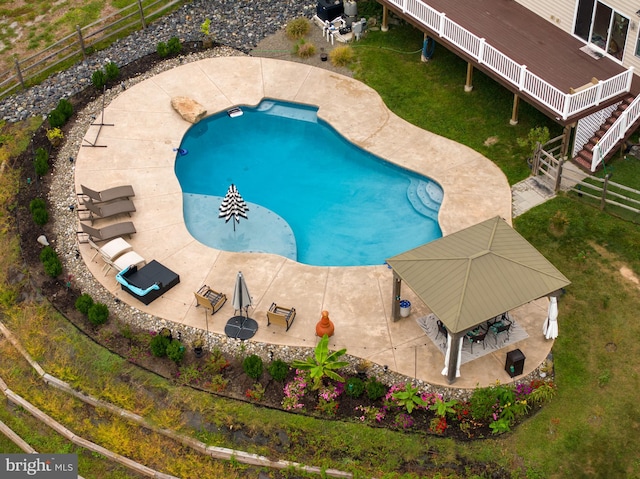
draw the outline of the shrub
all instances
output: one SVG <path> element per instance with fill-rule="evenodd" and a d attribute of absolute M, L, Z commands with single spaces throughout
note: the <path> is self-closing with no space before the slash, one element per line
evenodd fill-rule
<path fill-rule="evenodd" d="M 46 202 L 41 198 L 36 198 L 31 201 L 29 206 L 31 214 L 34 221 L 37 225 L 42 226 L 48 222 L 48 212 L 46 208 Z"/>
<path fill-rule="evenodd" d="M 347 45 L 343 46 L 339 46 L 335 48 L 329 52 L 329 57 L 332 65 L 337 66 L 346 66 L 353 61 L 354 57 L 353 49 L 350 46 Z"/>
<path fill-rule="evenodd" d="M 107 306 L 102 303 L 98 302 L 89 307 L 87 315 L 88 319 L 93 325 L 97 326 L 103 324 L 107 321 L 109 315 L 109 311 Z"/>
<path fill-rule="evenodd" d="M 263 361 L 259 356 L 255 355 L 250 355 L 245 358 L 242 363 L 243 370 L 251 379 L 258 380 L 262 376 L 263 372 Z"/>
<path fill-rule="evenodd" d="M 69 100 L 62 98 L 64 99 L 60 99 L 57 105 L 55 110 L 56 110 L 63 114 L 63 115 L 65 119 L 65 123 L 73 114 L 73 106 Z"/>
<path fill-rule="evenodd" d="M 182 48 L 179 38 L 175 37 L 172 37 L 167 43 L 167 48 L 169 55 L 174 56 L 178 55 L 181 52 Z"/>
<path fill-rule="evenodd" d="M 98 91 L 102 91 L 103 90 L 106 83 L 106 78 L 105 74 L 102 70 L 98 70 L 93 73 L 91 77 L 91 81 L 93 85 Z"/>
<path fill-rule="evenodd" d="M 152 338 L 150 345 L 150 349 L 153 356 L 158 357 L 163 357 L 167 355 L 167 348 L 171 341 L 165 336 L 161 335 L 157 335 Z"/>
<path fill-rule="evenodd" d="M 361 397 L 364 392 L 365 388 L 365 384 L 360 378 L 356 377 L 351 377 L 347 379 L 345 386 L 345 392 L 349 397 L 357 398 Z"/>
<path fill-rule="evenodd" d="M 387 389 L 386 385 L 382 383 L 376 379 L 372 377 L 373 378 L 369 378 L 365 384 L 365 390 L 366 388 L 368 398 L 373 401 L 377 400 L 386 395 Z"/>
<path fill-rule="evenodd" d="M 43 263 L 53 258 L 57 257 L 57 254 L 54 249 L 50 246 L 46 246 L 41 250 L 40 255 L 40 261 Z"/>
<path fill-rule="evenodd" d="M 169 342 L 166 348 L 166 354 L 168 358 L 172 360 L 176 363 L 180 363 L 184 356 L 185 352 L 185 348 L 179 340 L 175 339 Z"/>
<path fill-rule="evenodd" d="M 59 276 L 62 272 L 62 265 L 60 260 L 57 254 L 53 248 L 49 246 L 45 246 L 40 254 L 40 259 L 44 267 L 45 273 L 51 277 L 55 277 Z"/>
<path fill-rule="evenodd" d="M 57 128 L 62 126 L 66 123 L 67 117 L 66 119 L 64 113 L 57 109 L 54 109 L 49 113 L 48 118 L 49 125 L 53 128 Z"/>
<path fill-rule="evenodd" d="M 120 75 L 120 71 L 118 65 L 113 62 L 111 62 L 105 65 L 105 74 L 107 82 L 116 80 Z"/>
<path fill-rule="evenodd" d="M 289 365 L 284 361 L 277 359 L 272 361 L 268 367 L 268 371 L 273 379 L 280 382 L 285 380 L 288 374 L 289 370 Z"/>
<path fill-rule="evenodd" d="M 35 156 L 34 166 L 35 172 L 38 177 L 41 177 L 47 174 L 49 170 L 49 165 L 48 163 L 49 155 L 46 149 L 40 147 L 36 149 Z"/>
<path fill-rule="evenodd" d="M 291 21 L 287 24 L 285 32 L 287 37 L 292 40 L 298 40 L 302 38 L 308 34 L 311 28 L 310 23 L 308 19 L 304 17 L 300 17 Z"/>
<path fill-rule="evenodd" d="M 300 40 L 296 45 L 295 49 L 295 53 L 301 58 L 309 58 L 316 54 L 316 48 L 314 44 L 304 42 L 304 40 Z"/>
<path fill-rule="evenodd" d="M 158 54 L 161 58 L 164 58 L 168 56 L 168 47 L 166 43 L 164 42 L 159 42 L 157 45 L 156 50 Z"/>
<path fill-rule="evenodd" d="M 92 297 L 88 293 L 84 293 L 78 297 L 75 302 L 75 308 L 80 312 L 85 315 L 87 315 L 90 308 L 94 303 Z"/>
<path fill-rule="evenodd" d="M 54 146 L 59 146 L 64 139 L 64 134 L 60 128 L 56 127 L 51 129 L 47 129 L 46 136 L 50 143 Z"/>

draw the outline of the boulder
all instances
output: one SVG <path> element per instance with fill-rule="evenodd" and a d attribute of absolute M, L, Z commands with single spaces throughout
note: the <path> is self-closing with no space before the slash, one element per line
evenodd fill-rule
<path fill-rule="evenodd" d="M 172 98 L 171 104 L 175 111 L 180 114 L 183 119 L 193 124 L 198 122 L 207 114 L 207 110 L 204 107 L 194 100 L 190 98 L 182 96 Z"/>

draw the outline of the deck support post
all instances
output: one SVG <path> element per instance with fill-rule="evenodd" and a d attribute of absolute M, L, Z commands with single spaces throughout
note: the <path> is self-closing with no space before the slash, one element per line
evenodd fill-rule
<path fill-rule="evenodd" d="M 473 63 L 468 62 L 467 67 L 466 80 L 464 88 L 465 93 L 466 92 L 471 92 L 473 89 L 473 76 L 474 68 L 472 64 Z"/>
<path fill-rule="evenodd" d="M 519 98 L 518 94 L 514 94 L 513 106 L 512 111 L 512 116 L 509 122 L 511 126 L 517 125 L 518 123 Z"/>
<path fill-rule="evenodd" d="M 571 132 L 576 125 L 574 122 L 573 124 L 565 125 L 563 132 L 561 144 L 560 153 L 561 158 L 567 158 L 570 145 Z"/>
<path fill-rule="evenodd" d="M 381 27 L 381 31 L 383 32 L 387 32 L 389 28 L 388 25 L 388 7 L 384 5 L 383 6 L 383 10 Z"/>

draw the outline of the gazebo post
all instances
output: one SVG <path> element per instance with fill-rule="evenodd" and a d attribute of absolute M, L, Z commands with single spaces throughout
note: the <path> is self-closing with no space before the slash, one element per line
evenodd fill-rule
<path fill-rule="evenodd" d="M 460 333 L 452 334 L 451 352 L 450 352 L 448 369 L 447 374 L 447 379 L 450 385 L 455 382 L 459 368 L 458 361 L 460 345 Z"/>
<path fill-rule="evenodd" d="M 393 275 L 393 289 L 392 306 L 391 315 L 394 322 L 400 319 L 400 309 L 399 305 L 401 296 L 401 280 L 394 270 Z"/>

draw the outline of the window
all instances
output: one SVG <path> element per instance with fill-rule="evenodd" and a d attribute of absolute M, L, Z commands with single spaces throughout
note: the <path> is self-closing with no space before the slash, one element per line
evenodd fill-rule
<path fill-rule="evenodd" d="M 574 28 L 574 34 L 589 43 L 597 47 L 620 61 L 623 55 L 629 26 L 629 19 L 614 10 L 605 4 L 596 0 L 579 0 Z M 636 49 L 636 54 L 640 54 L 640 38 Z"/>

